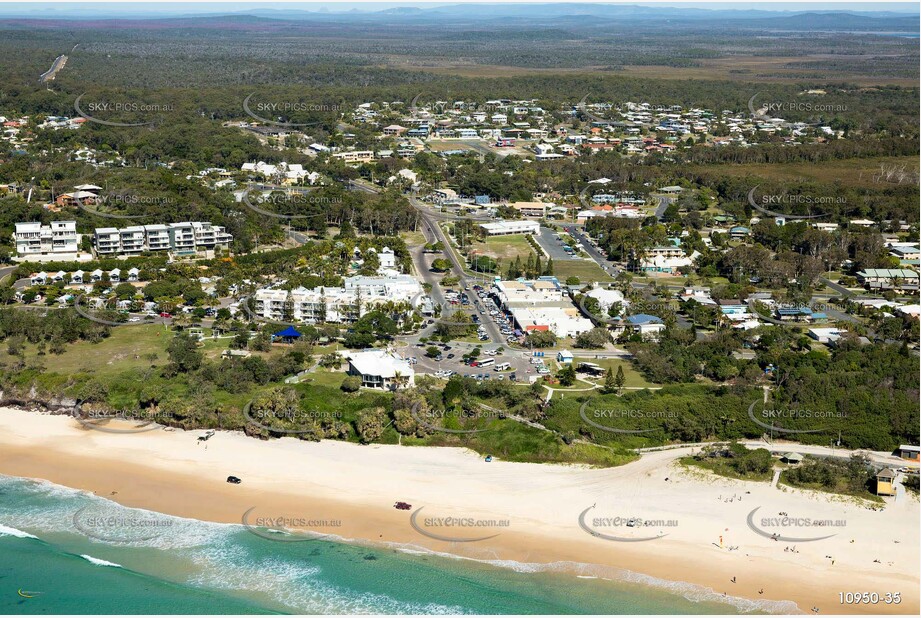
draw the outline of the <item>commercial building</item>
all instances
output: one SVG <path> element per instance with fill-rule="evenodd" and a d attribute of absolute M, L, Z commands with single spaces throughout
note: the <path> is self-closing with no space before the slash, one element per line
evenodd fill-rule
<path fill-rule="evenodd" d="M 593 328 L 594 324 L 583 316 L 578 308 L 574 306 L 555 277 L 541 277 L 535 280 L 520 279 L 512 281 L 497 281 L 493 288 L 503 307 L 512 315 L 515 329 L 524 334 L 533 331 L 550 331 L 559 337 L 574 337 Z"/>
<path fill-rule="evenodd" d="M 48 226 L 44 226 L 39 222 L 26 222 L 16 223 L 13 235 L 18 256 L 27 259 L 35 257 L 52 256 L 74 259 L 78 252 L 79 238 L 76 232 L 76 221 L 53 221 Z"/>
<path fill-rule="evenodd" d="M 530 201 L 532 202 L 513 202 L 508 204 L 509 208 L 516 210 L 521 216 L 526 217 L 541 218 L 545 217 L 548 208 L 555 206 L 556 204 L 550 203 Z"/>
<path fill-rule="evenodd" d="M 480 224 L 480 227 L 490 236 L 518 234 L 535 234 L 539 233 L 540 226 L 537 221 L 527 220 L 513 220 L 511 221 L 502 221 Z"/>
<path fill-rule="evenodd" d="M 124 228 L 96 228 L 94 235 L 94 244 L 97 254 L 102 255 L 120 254 L 125 255 L 132 255 L 150 251 L 171 251 L 179 255 L 188 255 L 203 251 L 228 248 L 234 238 L 221 226 L 215 226 L 208 222 L 180 222 L 166 225 L 162 224 L 135 226 Z"/>

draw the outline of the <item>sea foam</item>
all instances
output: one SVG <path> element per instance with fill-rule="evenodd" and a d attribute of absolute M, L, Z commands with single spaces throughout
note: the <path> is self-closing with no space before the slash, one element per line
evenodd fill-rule
<path fill-rule="evenodd" d="M 91 556 L 87 554 L 81 554 L 80 557 L 95 565 L 100 566 L 123 568 L 122 565 L 102 559 Z"/>
<path fill-rule="evenodd" d="M 0 536 L 10 536 L 19 538 L 23 538 L 38 539 L 36 536 L 15 528 L 7 526 L 0 524 Z"/>

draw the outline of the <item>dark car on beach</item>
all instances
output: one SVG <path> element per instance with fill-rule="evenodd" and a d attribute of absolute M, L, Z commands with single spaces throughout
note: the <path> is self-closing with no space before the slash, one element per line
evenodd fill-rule
<path fill-rule="evenodd" d="M 226 480 L 227 483 L 235 484 L 239 484 L 242 482 L 240 478 L 235 476 L 228 476 Z"/>

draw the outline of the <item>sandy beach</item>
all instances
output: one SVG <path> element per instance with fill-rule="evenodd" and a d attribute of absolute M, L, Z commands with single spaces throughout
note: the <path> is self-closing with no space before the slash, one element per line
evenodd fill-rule
<path fill-rule="evenodd" d="M 775 602 L 792 601 L 804 613 L 817 606 L 821 613 L 919 613 L 919 501 L 911 496 L 875 511 L 842 498 L 714 477 L 676 465 L 676 459 L 692 449 L 668 450 L 644 455 L 639 461 L 614 469 L 490 462 L 465 449 L 357 445 L 332 441 L 306 442 L 288 438 L 262 442 L 236 433 L 218 432 L 205 443 L 197 439 L 205 432 L 158 429 L 137 433 L 113 433 L 87 428 L 71 418 L 0 407 L 0 474 L 40 479 L 91 492 L 129 506 L 208 521 L 249 524 L 279 523 L 265 527 L 306 528 L 360 542 L 402 544 L 479 560 L 547 564 L 582 575 L 647 577 L 693 584 L 718 594 L 752 600 L 739 609 L 781 609 Z M 814 541 L 786 542 L 752 530 L 766 517 L 832 519 L 833 527 L 791 529 L 785 538 L 832 537 Z M 839 592 L 901 593 L 900 605 L 842 605 Z M 628 526 L 623 522 L 634 517 L 656 523 L 642 527 Z M 412 504 L 412 510 L 395 510 L 396 500 Z M 239 486 L 226 483 L 228 474 L 242 478 Z M 108 427 L 125 429 L 135 425 L 119 422 Z"/>

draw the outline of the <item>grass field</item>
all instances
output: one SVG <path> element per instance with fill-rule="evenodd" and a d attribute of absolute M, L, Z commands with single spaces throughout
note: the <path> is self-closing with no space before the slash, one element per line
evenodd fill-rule
<path fill-rule="evenodd" d="M 614 281 L 612 277 L 604 271 L 593 260 L 580 260 L 566 260 L 554 261 L 554 274 L 561 282 L 565 282 L 568 277 L 574 276 L 579 278 L 581 282 L 595 281 L 604 282 Z"/>
<path fill-rule="evenodd" d="M 618 368 L 622 366 L 624 374 L 626 387 L 654 387 L 659 385 L 649 382 L 637 371 L 632 366 L 630 362 L 618 359 L 597 359 L 593 358 L 590 352 L 583 355 L 577 351 L 574 361 L 578 367 L 578 362 L 587 362 L 596 364 L 605 368 L 611 368 L 616 376 Z M 603 377 L 598 380 L 603 383 Z"/>
<path fill-rule="evenodd" d="M 527 241 L 525 235 L 507 235 L 509 236 L 491 237 L 486 239 L 485 242 L 477 242 L 473 243 L 472 248 L 479 254 L 484 254 L 499 260 L 506 265 L 517 257 L 519 257 L 523 263 L 527 260 L 528 255 L 534 253 Z"/>
<path fill-rule="evenodd" d="M 48 353 L 39 357 L 36 345 L 26 344 L 25 349 L 27 362 L 40 361 L 47 372 L 65 375 L 77 373 L 86 373 L 104 377 L 115 376 L 128 370 L 148 368 L 152 365 L 159 366 L 165 365 L 168 359 L 167 347 L 176 332 L 159 324 L 139 324 L 114 327 L 110 336 L 96 343 L 80 341 L 67 345 L 65 353 L 58 355 Z M 201 341 L 200 350 L 208 360 L 217 360 L 223 351 L 230 347 L 231 337 L 210 338 L 211 329 L 204 329 L 205 338 Z M 252 354 L 266 357 L 284 353 L 283 346 L 274 346 L 270 352 L 255 352 Z M 0 363 L 13 361 L 5 348 L 0 348 Z M 316 354 L 323 353 L 317 349 Z"/>
<path fill-rule="evenodd" d="M 38 356 L 36 346 L 26 344 L 26 362 L 40 360 L 48 372 L 64 374 L 89 373 L 101 376 L 113 376 L 129 369 L 147 368 L 152 364 L 165 364 L 167 357 L 166 347 L 173 335 L 162 326 L 163 325 L 151 325 L 123 326 L 113 328 L 111 336 L 97 343 L 81 341 L 66 346 L 66 353 L 58 355 L 48 353 L 43 356 Z M 0 363 L 12 361 L 5 347 L 0 349 Z M 149 354 L 157 354 L 157 359 L 149 358 Z"/>

